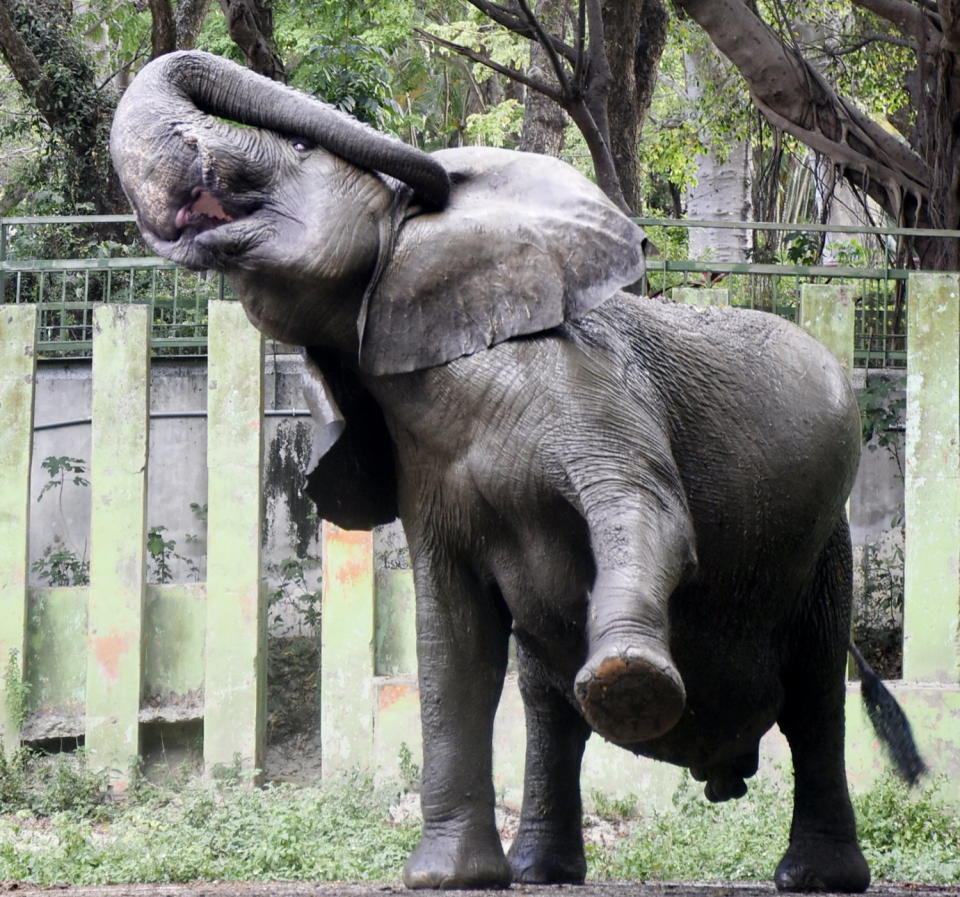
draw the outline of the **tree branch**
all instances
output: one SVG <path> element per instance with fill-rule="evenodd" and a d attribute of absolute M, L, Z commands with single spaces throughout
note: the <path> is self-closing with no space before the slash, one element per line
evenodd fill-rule
<path fill-rule="evenodd" d="M 954 54 L 960 51 L 960 2 L 956 0 L 938 0 L 938 6 L 943 32 L 943 43 L 945 48 Z"/>
<path fill-rule="evenodd" d="M 566 105 L 566 96 L 545 82 L 530 77 L 520 70 L 508 67 L 496 62 L 488 56 L 463 45 L 449 41 L 415 26 L 414 31 L 425 39 L 444 47 L 460 55 L 464 56 L 532 89 L 542 93 L 561 105 Z"/>
<path fill-rule="evenodd" d="M 841 165 L 870 187 L 871 192 L 895 218 L 899 217 L 904 196 L 911 195 L 919 201 L 928 197 L 931 185 L 931 171 L 922 158 L 896 137 L 890 134 L 837 94 L 820 73 L 795 50 L 786 46 L 771 28 L 743 2 L 735 0 L 676 0 L 677 4 L 703 27 L 719 50 L 735 65 L 746 81 L 758 107 L 773 125 L 793 135 L 809 146 Z M 889 0 L 868 0 L 886 4 Z M 893 0 L 899 8 L 907 5 Z"/>
<path fill-rule="evenodd" d="M 538 36 L 528 21 L 509 10 L 488 0 L 466 0 L 472 5 L 494 21 L 516 34 L 531 40 L 538 40 Z M 571 65 L 575 65 L 576 60 L 575 50 L 563 41 L 551 35 L 544 34 L 554 52 L 566 59 Z"/>
<path fill-rule="evenodd" d="M 929 21 L 928 17 L 916 6 L 903 0 L 851 0 L 854 4 L 890 22 L 904 33 L 910 34 L 919 39 L 923 34 Z"/>
<path fill-rule="evenodd" d="M 536 41 L 543 47 L 549 60 L 562 90 L 565 94 L 569 94 L 570 87 L 566 72 L 553 46 L 550 36 L 546 34 L 539 21 L 525 0 L 518 0 L 518 4 L 534 33 Z"/>

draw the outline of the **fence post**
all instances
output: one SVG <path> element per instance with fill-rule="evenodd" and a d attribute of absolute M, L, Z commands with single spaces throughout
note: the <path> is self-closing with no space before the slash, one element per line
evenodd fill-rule
<path fill-rule="evenodd" d="M 351 768 L 369 768 L 372 761 L 373 738 L 374 614 L 374 582 L 372 532 L 343 530 L 324 520 L 322 542 L 323 575 L 321 633 L 321 711 L 322 773 L 326 777 Z"/>
<path fill-rule="evenodd" d="M 34 404 L 35 340 L 37 309 L 32 305 L 0 305 L 0 443 L 0 551 L 0 657 L 0 736 L 8 748 L 18 744 L 26 694 L 21 690 L 14 694 L 8 693 L 7 673 L 17 674 L 21 683 L 24 676 L 28 570 L 30 482 Z"/>
<path fill-rule="evenodd" d="M 960 648 L 958 644 L 958 616 L 960 612 L 960 380 L 960 278 L 953 274 L 910 274 L 908 285 L 908 330 L 905 501 L 906 536 L 905 543 L 904 678 L 911 681 L 957 683 L 960 672 Z"/>
<path fill-rule="evenodd" d="M 671 289 L 670 296 L 672 301 L 692 306 L 702 307 L 717 306 L 729 306 L 729 290 L 725 288 L 710 288 L 676 287 Z"/>
<path fill-rule="evenodd" d="M 266 610 L 261 587 L 261 554 L 263 378 L 263 339 L 259 332 L 251 326 L 240 303 L 220 300 L 208 303 L 208 541 L 204 705 L 204 760 L 208 773 L 217 764 L 230 764 L 238 757 L 243 770 L 261 770 L 265 740 L 266 654 Z"/>
<path fill-rule="evenodd" d="M 130 765 L 139 753 L 139 717 L 142 675 L 142 619 L 145 585 L 146 469 L 148 450 L 149 378 L 149 307 L 142 305 L 110 304 L 95 309 L 93 320 L 93 381 L 90 479 L 91 483 L 90 566 L 86 692 L 86 744 L 96 765 L 110 770 L 116 783 L 124 782 Z"/>
<path fill-rule="evenodd" d="M 848 288 L 841 285 L 832 285 L 804 283 L 801 288 L 801 301 L 799 318 L 800 326 L 827 347 L 842 365 L 848 377 L 852 379 L 854 362 L 855 312 L 853 300 Z"/>

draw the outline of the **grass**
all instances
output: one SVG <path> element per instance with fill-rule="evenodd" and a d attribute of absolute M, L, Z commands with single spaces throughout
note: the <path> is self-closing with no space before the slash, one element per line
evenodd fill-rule
<path fill-rule="evenodd" d="M 137 779 L 122 801 L 109 797 L 104 776 L 90 769 L 81 753 L 50 758 L 19 750 L 0 759 L 0 881 L 25 881 L 39 885 L 230 880 L 396 880 L 420 833 L 417 822 L 393 823 L 389 810 L 402 789 L 375 786 L 368 776 L 353 775 L 312 788 L 280 784 L 254 789 L 237 773 L 207 782 L 185 777 L 162 786 Z M 669 811 L 645 817 L 635 816 L 634 801 L 595 801 L 598 811 L 614 820 L 622 836 L 604 846 L 587 847 L 590 879 L 689 880 L 769 880 L 786 843 L 790 810 L 789 789 L 753 781 L 748 798 L 722 805 L 709 804 L 688 776 L 677 790 Z M 941 800 L 937 779 L 912 794 L 892 779 L 885 779 L 856 799 L 861 842 L 876 879 L 944 884 L 960 880 L 960 822 L 954 809 Z"/>
<path fill-rule="evenodd" d="M 792 805 L 790 788 L 777 789 L 769 781 L 752 781 L 746 798 L 722 804 L 710 804 L 702 797 L 701 788 L 686 775 L 673 797 L 670 811 L 631 821 L 626 827 L 626 835 L 609 847 L 588 848 L 588 877 L 603 879 L 664 880 L 769 880 L 787 844 Z M 943 779 L 931 779 L 913 793 L 891 775 L 878 781 L 869 791 L 854 797 L 860 843 L 875 880 L 902 881 L 930 884 L 953 884 L 960 880 L 960 820 L 955 810 L 940 797 Z"/>

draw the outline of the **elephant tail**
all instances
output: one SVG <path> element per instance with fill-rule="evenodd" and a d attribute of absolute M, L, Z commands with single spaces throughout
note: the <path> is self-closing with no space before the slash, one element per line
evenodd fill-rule
<path fill-rule="evenodd" d="M 911 786 L 916 785 L 922 775 L 927 772 L 927 767 L 920 755 L 916 746 L 909 721 L 894 697 L 851 641 L 849 650 L 858 668 L 861 682 L 861 693 L 869 718 L 878 737 L 886 746 L 900 777 Z"/>

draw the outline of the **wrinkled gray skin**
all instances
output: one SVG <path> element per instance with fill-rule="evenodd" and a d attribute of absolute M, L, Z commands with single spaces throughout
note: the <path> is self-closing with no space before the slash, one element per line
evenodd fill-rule
<path fill-rule="evenodd" d="M 414 560 L 423 741 L 423 836 L 403 875 L 410 887 L 499 887 L 511 882 L 580 882 L 585 873 L 578 780 L 582 751 L 591 729 L 633 752 L 690 768 L 712 801 L 741 796 L 757 768 L 758 739 L 776 722 L 790 741 L 796 780 L 790 844 L 774 876 L 779 889 L 861 891 L 870 876 L 857 842 L 843 765 L 845 656 L 850 619 L 851 563 L 844 504 L 859 455 L 859 415 L 844 373 L 820 345 L 777 317 L 740 310 L 687 308 L 618 292 L 642 272 L 641 233 L 581 176 L 555 160 L 498 150 L 460 149 L 425 155 L 363 128 L 320 104 L 214 57 L 195 53 L 166 56 L 148 66 L 122 98 L 110 149 L 145 236 L 154 250 L 185 265 L 224 270 L 255 325 L 273 337 L 308 347 L 313 392 L 332 391 L 344 412 L 347 431 L 311 474 L 309 486 L 323 516 L 350 527 L 373 525 L 400 513 Z M 528 741 L 521 827 L 506 858 L 494 825 L 490 740 L 512 632 L 516 635 Z M 234 128 L 224 118 L 261 128 Z"/>

